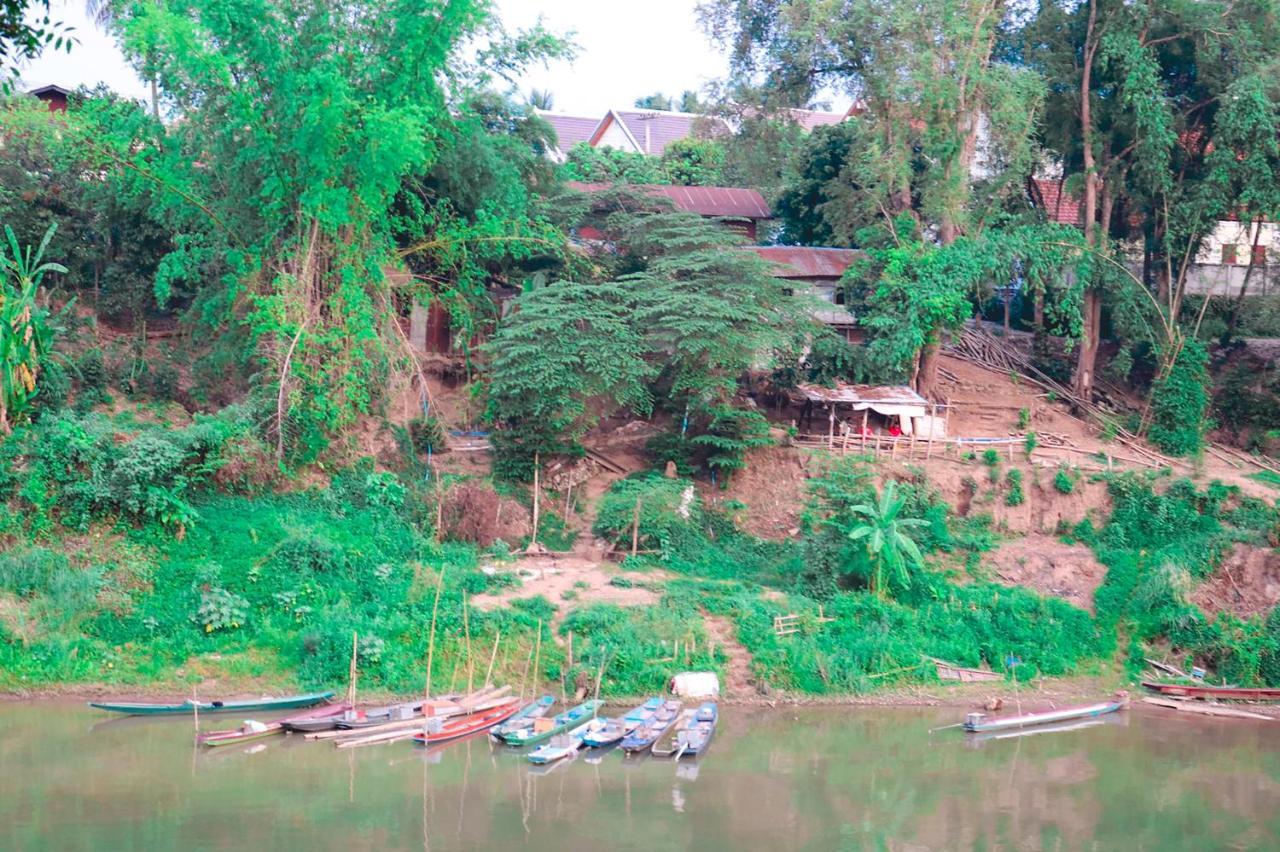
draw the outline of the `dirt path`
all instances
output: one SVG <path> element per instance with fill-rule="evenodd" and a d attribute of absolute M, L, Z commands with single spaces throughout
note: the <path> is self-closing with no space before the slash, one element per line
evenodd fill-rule
<path fill-rule="evenodd" d="M 756 692 L 750 682 L 752 675 L 752 659 L 748 650 L 737 641 L 736 630 L 728 620 L 722 617 L 704 614 L 704 622 L 712 640 L 728 655 L 722 692 L 726 698 L 743 698 Z"/>

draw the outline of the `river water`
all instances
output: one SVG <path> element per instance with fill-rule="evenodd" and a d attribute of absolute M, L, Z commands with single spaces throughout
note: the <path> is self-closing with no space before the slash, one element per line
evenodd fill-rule
<path fill-rule="evenodd" d="M 295 737 L 207 752 L 194 750 L 190 719 L 117 719 L 67 703 L 0 703 L 0 850 L 252 850 L 657 849 L 1280 849 L 1280 728 L 1264 722 L 1194 718 L 1133 710 L 1086 729 L 978 742 L 956 730 L 930 732 L 931 727 L 958 721 L 963 711 L 862 708 L 762 710 L 725 707 L 712 749 L 699 761 L 623 760 L 621 753 L 587 754 L 546 771 L 480 738 L 426 750 L 405 743 L 342 751 Z M 233 727 L 237 720 L 206 716 L 203 726 Z"/>

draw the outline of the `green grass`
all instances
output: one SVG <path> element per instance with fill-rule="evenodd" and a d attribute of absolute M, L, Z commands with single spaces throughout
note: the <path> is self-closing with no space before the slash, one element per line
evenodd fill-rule
<path fill-rule="evenodd" d="M 1267 485 L 1280 491 L 1280 474 L 1269 470 L 1261 470 L 1256 472 L 1249 474 L 1249 478 Z"/>

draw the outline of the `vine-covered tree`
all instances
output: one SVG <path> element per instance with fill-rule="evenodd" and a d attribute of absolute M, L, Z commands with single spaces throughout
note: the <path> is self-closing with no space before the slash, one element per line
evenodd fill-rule
<path fill-rule="evenodd" d="M 323 447 L 331 433 L 371 407 L 398 353 L 398 340 L 386 334 L 397 306 L 384 270 L 394 262 L 405 211 L 396 208 L 406 178 L 428 173 L 450 143 L 452 94 L 497 74 L 510 77 L 530 62 L 565 48 L 541 29 L 509 36 L 489 23 L 482 2 L 296 3 L 285 0 L 232 0 L 216 4 L 161 0 L 116 9 L 114 26 L 127 57 L 155 74 L 167 105 L 181 117 L 143 145 L 112 131 L 80 140 L 131 178 L 126 190 L 146 197 L 174 234 L 174 249 L 162 260 L 154 283 L 161 303 L 179 285 L 197 289 L 198 314 L 216 328 L 243 328 L 272 393 L 277 453 L 291 446 L 308 456 Z M 487 33 L 488 45 L 469 61 L 457 51 L 464 40 Z"/>

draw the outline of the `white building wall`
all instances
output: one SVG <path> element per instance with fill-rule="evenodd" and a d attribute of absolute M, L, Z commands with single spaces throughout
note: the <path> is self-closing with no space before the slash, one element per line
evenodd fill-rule
<path fill-rule="evenodd" d="M 1238 294 L 1251 263 L 1254 240 L 1264 252 L 1263 264 L 1249 277 L 1249 294 L 1254 295 L 1272 295 L 1280 290 L 1280 276 L 1277 269 L 1280 264 L 1280 226 L 1275 223 L 1248 224 L 1243 222 L 1222 220 L 1218 222 L 1216 229 L 1203 241 L 1194 266 L 1188 273 L 1186 292 L 1199 295 L 1233 296 Z M 1224 263 L 1223 246 L 1235 246 L 1235 263 Z"/>
<path fill-rule="evenodd" d="M 640 153 L 630 139 L 617 120 L 610 122 L 607 128 L 597 143 L 595 147 L 610 147 L 625 151 Z"/>

